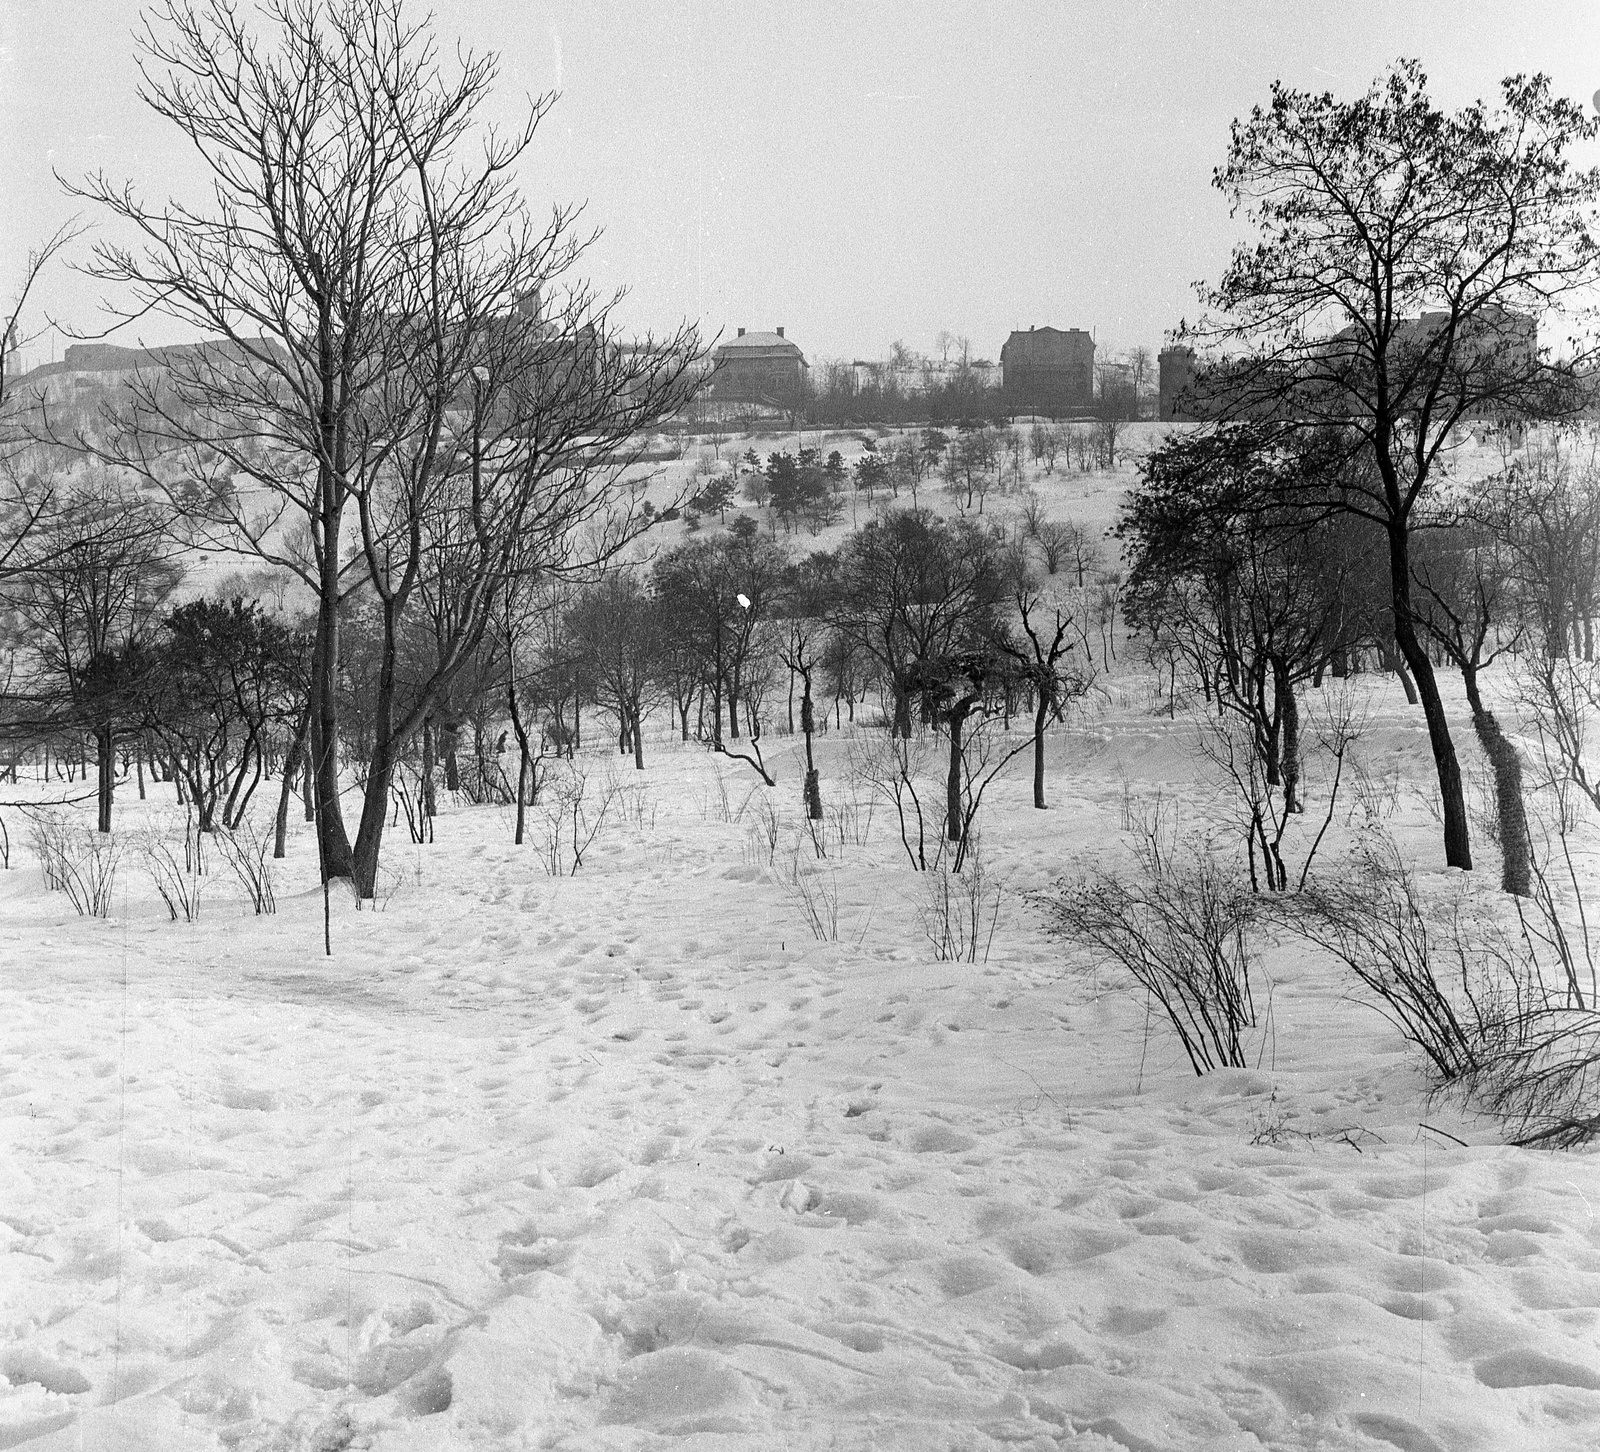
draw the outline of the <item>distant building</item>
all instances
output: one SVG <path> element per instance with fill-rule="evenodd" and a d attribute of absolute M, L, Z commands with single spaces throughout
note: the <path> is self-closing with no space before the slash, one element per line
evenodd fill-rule
<path fill-rule="evenodd" d="M 780 326 L 771 332 L 748 332 L 741 327 L 735 338 L 715 349 L 711 389 L 714 396 L 720 399 L 754 402 L 784 402 L 794 397 L 802 388 L 808 375 L 808 365 L 801 349 L 784 335 L 784 329 Z"/>
<path fill-rule="evenodd" d="M 1161 420 L 1190 421 L 1200 417 L 1196 400 L 1191 396 L 1195 373 L 1195 354 L 1193 349 L 1183 346 L 1171 346 L 1161 350 L 1158 356 L 1158 416 Z"/>
<path fill-rule="evenodd" d="M 15 324 L 14 321 L 5 334 L 3 352 L 3 375 L 8 378 L 16 376 L 21 372 L 19 346 Z"/>
<path fill-rule="evenodd" d="M 1159 418 L 1172 421 L 1285 416 L 1294 405 L 1323 417 L 1338 415 L 1342 387 L 1355 413 L 1363 411 L 1370 388 L 1370 354 L 1362 332 L 1353 323 L 1315 343 L 1302 365 L 1310 369 L 1313 357 L 1322 381 L 1314 387 L 1294 380 L 1295 363 L 1287 358 L 1264 369 L 1245 360 L 1200 362 L 1192 348 L 1168 346 L 1159 353 Z M 1485 307 L 1463 322 L 1453 343 L 1451 372 L 1463 388 L 1485 395 L 1483 401 L 1467 415 L 1475 420 L 1501 412 L 1493 397 L 1500 386 L 1527 377 L 1537 361 L 1537 326 L 1535 318 L 1499 307 Z M 1432 311 L 1398 322 L 1387 349 L 1392 378 L 1418 368 L 1423 388 L 1435 377 L 1436 365 L 1426 359 L 1450 320 L 1448 312 Z M 1445 380 L 1443 400 L 1449 399 L 1450 380 Z"/>
<path fill-rule="evenodd" d="M 1094 341 L 1089 333 L 1080 329 L 1062 330 L 1047 326 L 1012 332 L 1001 350 L 1002 387 L 1009 407 L 1047 413 L 1090 408 L 1094 405 Z"/>

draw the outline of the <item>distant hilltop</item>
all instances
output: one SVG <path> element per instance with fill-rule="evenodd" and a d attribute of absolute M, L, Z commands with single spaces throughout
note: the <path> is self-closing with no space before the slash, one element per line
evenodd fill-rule
<path fill-rule="evenodd" d="M 61 360 L 37 366 L 24 375 L 24 381 L 38 380 L 61 374 L 119 372 L 166 367 L 203 349 L 232 348 L 232 344 L 213 341 L 205 343 L 187 343 L 146 348 L 128 347 L 99 342 L 69 344 Z"/>

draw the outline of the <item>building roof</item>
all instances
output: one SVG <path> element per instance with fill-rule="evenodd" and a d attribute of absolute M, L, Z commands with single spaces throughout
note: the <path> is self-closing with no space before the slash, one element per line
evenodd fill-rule
<path fill-rule="evenodd" d="M 746 332 L 741 335 L 723 342 L 716 350 L 717 357 L 742 357 L 773 356 L 796 358 L 804 365 L 804 356 L 797 344 L 775 332 Z"/>

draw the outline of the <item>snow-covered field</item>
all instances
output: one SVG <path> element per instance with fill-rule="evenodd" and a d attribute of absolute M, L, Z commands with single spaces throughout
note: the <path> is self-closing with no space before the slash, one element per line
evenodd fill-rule
<path fill-rule="evenodd" d="M 146 1452 L 465 1448 L 924 1449 L 1509 1452 L 1600 1447 L 1600 1182 L 1595 1156 L 1503 1148 L 1490 1127 L 1428 1103 L 1395 1034 L 1326 962 L 1283 948 L 1266 955 L 1272 1014 L 1251 1043 L 1260 1067 L 1197 1078 L 1139 1000 L 1047 939 L 1021 894 L 1114 850 L 1130 803 L 1193 785 L 1182 733 L 1132 690 L 1052 744 L 1049 813 L 1029 809 L 1022 763 L 985 804 L 985 853 L 1005 895 L 987 964 L 936 961 L 916 919 L 920 889 L 880 806 L 864 844 L 834 840 L 814 882 L 837 901 L 837 939 L 817 940 L 782 880 L 799 783 L 790 742 L 777 755 L 784 833 L 771 866 L 748 773 L 693 748 L 653 741 L 643 782 L 602 756 L 586 762 L 592 785 L 613 769 L 630 787 L 576 877 L 549 877 L 499 809 L 450 806 L 427 848 L 392 834 L 383 910 L 360 913 L 336 896 L 327 959 L 309 837 L 297 823 L 275 917 L 255 918 L 215 867 L 200 922 L 171 924 L 130 848 L 109 920 L 78 919 L 19 842 L 0 882 L 0 1447 Z M 1421 720 L 1382 686 L 1368 766 L 1400 773 L 1394 826 L 1424 870 L 1437 861 Z M 830 802 L 848 797 L 844 745 L 830 734 L 821 761 Z M 171 805 L 123 793 L 123 825 Z"/>

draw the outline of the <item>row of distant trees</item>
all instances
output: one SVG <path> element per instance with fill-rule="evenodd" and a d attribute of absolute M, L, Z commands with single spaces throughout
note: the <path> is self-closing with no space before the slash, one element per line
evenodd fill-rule
<path fill-rule="evenodd" d="M 1029 427 L 1000 426 L 963 418 L 950 432 L 930 426 L 884 440 L 867 434 L 859 436 L 861 451 L 848 464 L 840 451 L 801 447 L 797 451 L 773 450 L 764 458 L 752 447 L 730 457 L 724 470 L 716 461 L 701 459 L 708 476 L 696 485 L 681 511 L 694 528 L 703 517 L 715 514 L 721 521 L 739 493 L 769 512 L 773 527 L 791 531 L 803 525 L 815 533 L 842 520 L 848 502 L 909 499 L 915 507 L 928 487 L 940 487 L 961 513 L 982 513 L 991 493 L 1014 494 L 1027 489 L 1029 460 L 1048 476 L 1059 466 L 1086 471 L 1113 469 L 1122 457 L 1124 425 L 1120 420 L 1058 425 L 1034 420 Z"/>
<path fill-rule="evenodd" d="M 336 622 L 341 638 L 336 770 L 353 770 L 368 801 L 381 768 L 386 810 L 403 802 L 414 830 L 430 832 L 440 787 L 518 806 L 518 840 L 548 757 L 580 744 L 585 706 L 610 714 L 618 750 L 644 767 L 647 720 L 665 712 L 681 734 L 774 780 L 760 743 L 775 728 L 805 737 L 804 806 L 815 819 L 823 812 L 812 737 L 874 697 L 893 738 L 907 743 L 916 729 L 937 728 L 950 749 L 941 826 L 960 851 L 975 811 L 974 761 L 973 743 L 989 720 L 1034 719 L 1036 805 L 1044 806 L 1043 733 L 1092 674 L 1089 593 L 1052 572 L 1055 556 L 1041 519 L 1015 535 L 970 518 L 947 523 L 925 509 L 905 508 L 872 519 L 834 551 L 797 555 L 742 514 L 727 529 L 688 538 L 648 566 L 616 566 L 587 581 L 528 575 L 501 592 L 487 629 L 464 650 L 443 618 L 418 610 L 391 641 L 382 595 L 356 590 L 341 600 Z M 22 755 L 69 777 L 92 757 L 101 832 L 111 830 L 114 791 L 131 776 L 174 780 L 203 832 L 239 824 L 262 782 L 277 778 L 277 854 L 298 785 L 314 820 L 315 613 L 293 608 L 305 585 L 250 599 L 239 593 L 178 603 L 186 558 L 180 521 L 126 481 L 100 470 L 57 484 L 4 581 L 5 626 L 14 669 L 0 702 L 13 776 Z M 377 755 L 395 718 L 419 722 L 384 762 Z M 443 656 L 459 649 L 460 666 L 440 685 Z"/>

